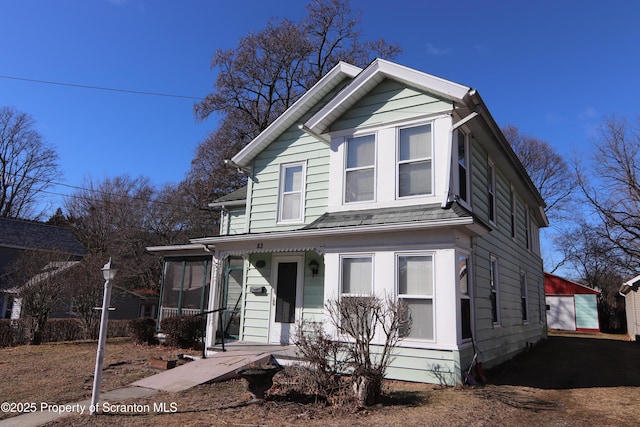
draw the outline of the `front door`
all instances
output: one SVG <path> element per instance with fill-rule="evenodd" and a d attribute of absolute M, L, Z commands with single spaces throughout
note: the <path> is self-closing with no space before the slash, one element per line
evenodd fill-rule
<path fill-rule="evenodd" d="M 274 257 L 274 275 L 272 279 L 273 289 L 271 300 L 271 314 L 269 340 L 272 343 L 289 344 L 293 340 L 296 323 L 299 320 L 302 307 L 302 298 L 303 256 L 283 256 L 281 257 Z"/>

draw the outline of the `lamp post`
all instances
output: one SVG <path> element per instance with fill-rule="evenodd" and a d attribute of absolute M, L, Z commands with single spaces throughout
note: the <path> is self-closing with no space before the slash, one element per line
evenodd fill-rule
<path fill-rule="evenodd" d="M 111 293 L 111 282 L 115 277 L 117 270 L 112 262 L 110 258 L 108 263 L 101 269 L 105 280 L 104 287 L 104 292 L 99 335 L 95 369 L 90 410 L 90 414 L 94 416 L 97 412 L 102 372 L 104 355 L 104 349 L 106 340 L 108 317 Z"/>

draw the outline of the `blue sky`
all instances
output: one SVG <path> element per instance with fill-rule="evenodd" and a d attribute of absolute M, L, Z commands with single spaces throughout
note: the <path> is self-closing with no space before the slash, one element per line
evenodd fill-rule
<path fill-rule="evenodd" d="M 216 72 L 208 67 L 214 50 L 233 48 L 242 36 L 262 29 L 270 17 L 286 17 L 296 20 L 304 14 L 306 1 L 284 0 L 207 1 L 203 0 L 0 0 L 0 106 L 12 106 L 33 116 L 39 130 L 58 151 L 65 184 L 80 186 L 87 177 L 96 180 L 123 174 L 148 176 L 154 183 L 179 182 L 187 171 L 197 145 L 217 125 L 213 119 L 199 123 L 193 118 L 194 99 L 142 95 L 27 82 L 3 77 L 12 77 L 203 98 L 211 90 Z M 455 2 L 402 0 L 352 0 L 352 8 L 362 11 L 363 38 L 397 42 L 404 50 L 396 62 L 478 89 L 498 124 L 517 125 L 523 132 L 551 142 L 563 156 L 571 156 L 574 150 L 587 152 L 600 122 L 608 115 L 632 117 L 640 113 L 636 80 L 639 74 L 640 2 L 615 0 L 517 1 L 459 1 Z M 60 186 L 53 191 L 68 194 L 72 189 Z M 61 203 L 52 196 L 52 208 Z"/>

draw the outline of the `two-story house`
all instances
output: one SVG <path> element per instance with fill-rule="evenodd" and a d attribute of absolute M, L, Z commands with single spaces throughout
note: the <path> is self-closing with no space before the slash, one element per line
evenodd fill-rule
<path fill-rule="evenodd" d="M 380 59 L 362 69 L 341 62 L 228 163 L 247 174 L 248 186 L 212 204 L 222 209 L 220 236 L 194 239 L 191 245 L 150 249 L 166 255 L 163 310 L 174 310 L 167 301 L 187 300 L 191 291 L 194 304 L 179 309 L 197 311 L 205 303 L 210 310 L 227 307 L 221 325 L 217 316 L 209 316 L 208 345 L 213 345 L 217 331 L 246 342 L 290 344 L 298 320 L 324 321 L 327 300 L 366 295 L 390 296 L 407 301 L 413 326 L 399 344 L 387 378 L 437 383 L 446 373 L 448 383 L 458 383 L 476 352 L 487 367 L 506 360 L 546 335 L 543 271 L 539 245 L 539 228 L 547 225 L 544 202 L 475 89 Z"/>

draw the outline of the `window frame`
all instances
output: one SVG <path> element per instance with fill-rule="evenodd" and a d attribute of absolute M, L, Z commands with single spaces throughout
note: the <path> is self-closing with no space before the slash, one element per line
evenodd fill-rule
<path fill-rule="evenodd" d="M 495 164 L 489 157 L 487 165 L 488 185 L 487 189 L 488 199 L 488 218 L 491 223 L 496 224 L 497 222 L 497 208 L 496 195 L 497 191 L 496 186 L 496 171 Z"/>
<path fill-rule="evenodd" d="M 395 292 L 397 300 L 427 301 L 431 302 L 432 315 L 431 324 L 432 328 L 431 333 L 431 337 L 417 337 L 409 335 L 402 335 L 401 339 L 405 341 L 426 342 L 435 342 L 436 340 L 436 289 L 436 282 L 435 278 L 436 274 L 435 268 L 436 264 L 436 256 L 435 252 L 429 251 L 423 252 L 397 252 L 395 255 Z M 431 264 L 431 294 L 400 294 L 400 259 L 404 257 L 408 258 L 413 257 L 430 258 Z"/>
<path fill-rule="evenodd" d="M 278 224 L 287 223 L 285 224 L 300 223 L 304 221 L 305 200 L 306 188 L 306 161 L 296 161 L 298 162 L 280 163 L 278 196 L 277 221 Z M 298 194 L 300 195 L 300 200 L 298 208 L 298 218 L 283 218 L 284 208 L 284 199 L 286 195 Z M 285 191 L 286 185 L 286 172 L 288 169 L 300 167 L 302 176 L 301 177 L 300 190 L 287 192 Z"/>
<path fill-rule="evenodd" d="M 510 186 L 510 216 L 511 236 L 513 240 L 517 240 L 517 214 L 516 191 L 512 183 Z"/>
<path fill-rule="evenodd" d="M 492 318 L 492 324 L 495 326 L 501 326 L 500 294 L 499 266 L 497 257 L 491 254 L 490 259 L 489 274 L 490 298 Z"/>
<path fill-rule="evenodd" d="M 473 339 L 474 324 L 473 307 L 473 293 L 471 255 L 465 252 L 457 252 L 456 256 L 457 262 L 456 267 L 457 265 L 457 289 L 459 294 L 460 310 L 460 326 L 459 330 L 460 334 L 460 338 L 463 342 L 468 341 Z M 463 301 L 468 301 L 469 307 L 469 336 L 465 336 L 464 323 Z M 465 270 L 467 287 L 466 292 L 463 293 L 461 277 L 462 277 L 461 270 L 461 258 L 466 260 Z"/>
<path fill-rule="evenodd" d="M 361 134 L 355 134 L 350 136 L 346 136 L 344 142 L 344 153 L 343 176 L 343 184 L 342 197 L 343 205 L 362 203 L 371 203 L 376 201 L 377 197 L 377 168 L 378 146 L 378 132 L 368 132 Z M 371 169 L 373 172 L 373 180 L 372 199 L 362 200 L 347 201 L 348 174 L 351 172 L 365 171 Z M 372 165 L 360 166 L 350 168 L 348 167 L 349 157 L 349 144 L 351 140 L 367 137 L 373 136 L 374 142 L 374 157 Z"/>
<path fill-rule="evenodd" d="M 526 271 L 522 268 L 520 271 L 520 282 L 521 304 L 522 318 L 523 324 L 529 324 L 529 308 L 528 287 L 528 283 Z"/>
<path fill-rule="evenodd" d="M 471 166 L 470 161 L 471 157 L 470 152 L 470 144 L 471 134 L 466 132 L 459 127 L 456 131 L 456 152 L 455 162 L 457 174 L 456 172 L 457 195 L 458 201 L 464 205 L 471 206 Z M 461 164 L 460 159 L 460 139 L 461 135 L 464 149 L 464 165 Z M 465 175 L 463 184 L 461 177 L 461 169 L 464 169 Z M 463 188 L 464 190 L 464 198 L 463 195 Z"/>
<path fill-rule="evenodd" d="M 347 297 L 369 297 L 374 295 L 375 284 L 374 281 L 374 255 L 370 253 L 365 253 L 361 254 L 356 254 L 340 255 L 340 270 L 339 274 L 340 282 L 339 286 L 340 294 L 340 298 Z M 345 276 L 344 277 L 345 269 L 345 260 L 350 259 L 365 259 L 365 258 L 370 260 L 371 269 L 370 286 L 370 293 L 366 294 L 362 293 L 350 293 L 344 292 Z"/>
<path fill-rule="evenodd" d="M 396 169 L 395 173 L 396 181 L 396 199 L 403 199 L 430 196 L 434 195 L 434 125 L 432 121 L 428 122 L 408 125 L 398 126 L 395 127 L 396 141 Z M 401 195 L 401 186 L 400 173 L 401 165 L 405 165 L 419 163 L 428 161 L 430 168 L 430 187 L 428 192 L 416 194 Z M 406 160 L 401 160 L 400 156 L 401 152 L 401 131 L 408 129 L 418 128 L 421 127 L 429 127 L 429 150 L 430 156 L 424 157 L 414 158 Z"/>

